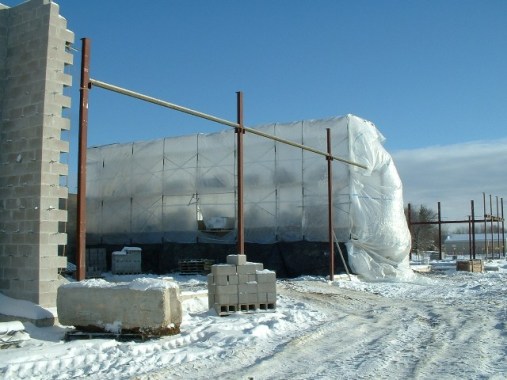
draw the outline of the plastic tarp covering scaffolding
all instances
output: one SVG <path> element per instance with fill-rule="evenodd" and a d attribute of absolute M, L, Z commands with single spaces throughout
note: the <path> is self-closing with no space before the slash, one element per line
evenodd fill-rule
<path fill-rule="evenodd" d="M 215 243 L 234 243 L 236 238 L 235 222 L 236 210 L 236 138 L 233 130 L 219 133 L 167 138 L 154 141 L 107 145 L 88 149 L 87 175 L 87 244 L 159 244 L 163 242 L 188 243 L 204 242 Z M 404 278 L 411 273 L 408 263 L 410 237 L 403 210 L 402 185 L 393 161 L 382 145 L 384 138 L 372 123 L 352 115 L 336 118 L 267 125 L 257 128 L 266 133 L 326 152 L 326 128 L 331 128 L 332 154 L 368 166 L 367 170 L 339 162 L 333 164 L 334 231 L 338 240 L 347 243 L 349 263 L 354 272 L 370 279 L 390 277 Z M 327 165 L 324 157 L 271 140 L 247 133 L 244 139 L 244 187 L 245 241 L 254 243 L 269 244 L 281 241 L 327 241 Z"/>

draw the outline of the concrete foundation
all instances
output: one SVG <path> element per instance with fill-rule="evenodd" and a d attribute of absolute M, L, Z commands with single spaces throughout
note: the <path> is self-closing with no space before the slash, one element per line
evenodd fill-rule
<path fill-rule="evenodd" d="M 71 283 L 62 286 L 58 289 L 57 306 L 59 322 L 63 325 L 73 326 L 80 330 L 87 331 L 107 331 L 115 333 L 128 332 L 137 332 L 153 336 L 168 335 L 178 333 L 182 318 L 181 297 L 178 285 L 172 281 L 148 279 L 141 278 L 126 284 L 112 284 L 102 280 L 88 280 L 77 283 Z"/>
<path fill-rule="evenodd" d="M 208 276 L 208 304 L 210 309 L 214 308 L 218 315 L 228 315 L 235 312 L 253 312 L 259 310 L 274 310 L 276 307 L 276 276 L 275 272 L 268 270 L 264 270 L 262 263 L 254 263 L 246 261 L 246 255 L 227 255 L 227 264 L 216 264 L 211 267 L 212 271 Z"/>
<path fill-rule="evenodd" d="M 69 193 L 64 181 L 68 171 L 67 165 L 62 162 L 69 150 L 69 143 L 63 139 L 62 132 L 70 130 L 70 121 L 62 115 L 62 111 L 70 107 L 70 97 L 64 95 L 64 89 L 72 83 L 69 67 L 73 62 L 73 55 L 67 50 L 74 39 L 74 34 L 68 30 L 66 20 L 60 16 L 58 5 L 48 0 L 30 0 L 10 9 L 0 4 L 0 291 L 9 297 L 31 301 L 45 307 L 55 307 L 57 289 L 61 282 L 58 270 L 66 267 L 66 258 L 61 254 L 68 239 L 64 227 L 67 220 L 66 202 Z"/>

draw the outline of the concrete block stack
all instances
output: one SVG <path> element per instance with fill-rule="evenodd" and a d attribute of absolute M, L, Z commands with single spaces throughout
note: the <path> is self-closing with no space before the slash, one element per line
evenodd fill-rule
<path fill-rule="evenodd" d="M 69 49 L 74 40 L 74 34 L 67 29 L 67 22 L 59 13 L 58 5 L 48 0 L 32 0 L 11 8 L 0 6 L 0 291 L 11 297 L 28 300 L 46 307 L 55 307 L 57 290 L 61 282 L 58 270 L 66 267 L 66 257 L 59 255 L 67 241 L 64 224 L 67 220 L 67 211 L 65 207 L 68 195 L 65 179 L 68 173 L 67 163 L 62 162 L 69 151 L 68 132 L 71 123 L 61 112 L 70 107 L 70 97 L 64 94 L 72 82 L 70 67 L 73 63 L 73 56 Z"/>
<path fill-rule="evenodd" d="M 216 264 L 211 266 L 211 272 L 208 276 L 208 304 L 210 309 L 214 308 L 218 315 L 228 315 L 235 312 L 253 312 L 259 310 L 272 310 L 276 308 L 276 273 L 273 271 L 265 270 L 262 263 L 247 262 L 246 255 L 227 255 L 227 264 Z"/>

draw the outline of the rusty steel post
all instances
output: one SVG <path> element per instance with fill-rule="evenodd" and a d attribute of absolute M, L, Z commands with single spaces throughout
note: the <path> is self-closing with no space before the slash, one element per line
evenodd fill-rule
<path fill-rule="evenodd" d="M 330 128 L 326 128 L 327 136 L 327 154 L 328 152 L 327 161 L 328 189 L 328 225 L 329 247 L 329 261 L 330 281 L 334 281 L 334 241 L 333 210 L 333 188 L 332 183 L 333 179 L 332 174 L 332 160 L 333 160 L 331 152 L 331 132 Z"/>
<path fill-rule="evenodd" d="M 86 272 L 85 268 L 86 264 L 86 171 L 88 115 L 89 70 L 90 54 L 90 40 L 87 38 L 82 38 L 82 45 L 81 67 L 80 90 L 79 123 L 78 172 L 77 209 L 76 264 L 76 280 L 81 281 L 85 279 Z"/>
<path fill-rule="evenodd" d="M 410 245 L 409 256 L 409 260 L 412 260 L 412 241 L 413 243 L 412 235 L 412 231 L 411 212 L 411 205 L 412 204 L 408 203 L 407 208 L 407 213 L 408 225 L 410 237 Z"/>
<path fill-rule="evenodd" d="M 237 94 L 237 121 L 238 127 L 234 128 L 237 135 L 237 189 L 238 193 L 237 204 L 237 253 L 241 255 L 245 253 L 244 248 L 244 185 L 243 164 L 244 166 L 243 157 L 243 136 L 245 132 L 243 122 L 243 94 L 240 90 Z"/>
<path fill-rule="evenodd" d="M 504 215 L 504 205 L 503 198 L 504 197 L 500 198 L 502 225 L 502 241 L 503 253 L 504 259 L 506 255 L 505 248 L 505 234 Z"/>
<path fill-rule="evenodd" d="M 469 247 L 469 258 L 472 259 L 472 246 L 471 229 L 471 217 L 469 214 L 468 219 L 468 223 Z"/>
<path fill-rule="evenodd" d="M 495 196 L 496 200 L 496 218 L 497 240 L 498 256 L 499 260 L 501 258 L 500 243 L 500 225 L 499 206 L 499 200 L 498 196 Z"/>
<path fill-rule="evenodd" d="M 438 235 L 439 253 L 439 260 L 442 260 L 442 244 L 441 240 L 442 234 L 441 212 L 441 203 L 439 202 L 437 203 L 438 211 Z"/>
<path fill-rule="evenodd" d="M 474 200 L 471 200 L 471 222 L 472 242 L 471 259 L 476 259 L 475 237 L 475 215 L 474 204 Z"/>
<path fill-rule="evenodd" d="M 493 260 L 494 256 L 494 233 L 493 229 L 494 225 L 493 221 L 494 217 L 493 218 L 492 201 L 492 196 L 490 193 L 489 197 L 490 209 L 490 226 L 491 246 L 491 257 Z"/>
<path fill-rule="evenodd" d="M 487 232 L 487 223 L 488 217 L 486 209 L 486 196 L 484 191 L 483 193 L 483 200 L 484 220 L 484 252 L 487 259 L 488 251 Z"/>

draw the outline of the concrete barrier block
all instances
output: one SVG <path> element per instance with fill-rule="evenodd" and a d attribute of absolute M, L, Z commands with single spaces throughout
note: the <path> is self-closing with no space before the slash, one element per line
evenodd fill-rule
<path fill-rule="evenodd" d="M 179 287 L 174 281 L 140 278 L 126 284 L 112 284 L 100 279 L 95 279 L 62 285 L 58 288 L 57 301 L 58 318 L 61 324 L 72 326 L 86 331 L 135 332 L 158 336 L 178 333 L 182 318 L 181 300 Z"/>

